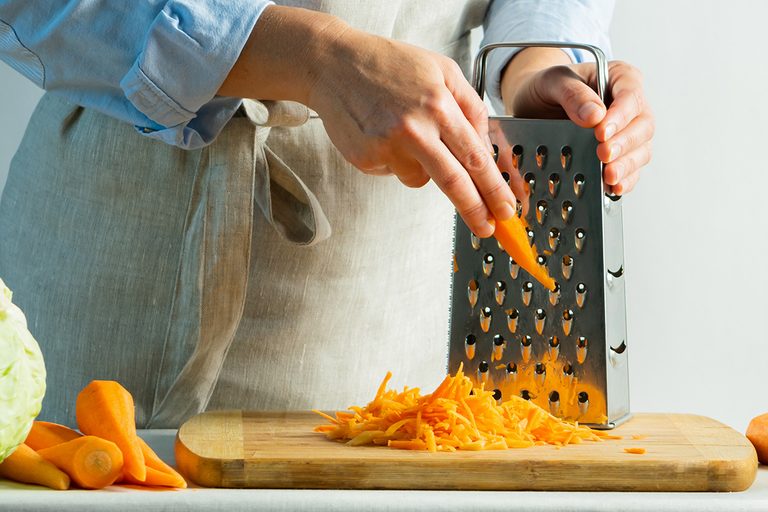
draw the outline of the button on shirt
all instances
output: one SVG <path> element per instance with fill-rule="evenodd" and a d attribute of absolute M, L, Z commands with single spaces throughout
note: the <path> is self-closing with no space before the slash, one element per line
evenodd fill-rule
<path fill-rule="evenodd" d="M 198 148 L 211 143 L 240 106 L 242 100 L 216 95 L 247 41 L 260 15 L 273 2 L 261 0 L 0 0 L 0 59 L 47 91 L 62 95 L 72 102 L 96 110 L 134 125 L 140 134 L 186 149 Z M 493 0 L 486 16 L 484 44 L 503 41 L 547 40 L 591 43 L 609 52 L 608 30 L 614 0 Z M 499 83 L 501 72 L 515 51 L 498 51 L 491 53 L 488 64 L 488 92 L 496 109 L 500 111 Z M 573 62 L 588 60 L 588 54 L 570 51 Z"/>

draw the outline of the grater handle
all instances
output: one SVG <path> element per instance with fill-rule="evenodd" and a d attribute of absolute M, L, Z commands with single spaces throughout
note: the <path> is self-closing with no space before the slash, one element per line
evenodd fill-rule
<path fill-rule="evenodd" d="M 493 50 L 501 48 L 522 48 L 537 47 L 578 49 L 590 52 L 595 58 L 597 70 L 596 80 L 597 82 L 597 93 L 605 104 L 608 76 L 607 60 L 601 49 L 592 45 L 578 43 L 547 41 L 541 41 L 539 42 L 509 42 L 495 43 L 484 46 L 480 49 L 475 60 L 472 83 L 479 96 L 483 99 L 485 91 L 485 85 L 486 63 L 489 53 Z"/>

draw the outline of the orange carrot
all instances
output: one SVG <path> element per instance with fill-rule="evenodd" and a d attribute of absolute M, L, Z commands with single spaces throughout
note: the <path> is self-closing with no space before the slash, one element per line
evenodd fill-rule
<path fill-rule="evenodd" d="M 54 423 L 42 421 L 34 421 L 31 429 L 24 443 L 36 451 L 60 444 L 80 437 L 82 434 L 74 430 L 62 425 Z"/>
<path fill-rule="evenodd" d="M 144 481 L 140 482 L 134 479 L 130 475 L 124 474 L 118 482 L 143 486 L 169 487 L 174 488 L 186 488 L 187 484 L 174 470 L 173 474 L 162 471 L 148 466 L 146 469 L 146 478 Z"/>
<path fill-rule="evenodd" d="M 546 267 L 542 266 L 537 262 L 535 249 L 530 245 L 526 229 L 521 218 L 515 216 L 505 221 L 495 220 L 495 229 L 494 236 L 501 244 L 509 256 L 533 277 L 549 290 L 555 290 L 555 281 L 548 274 Z"/>
<path fill-rule="evenodd" d="M 351 407 L 349 412 L 337 412 L 334 418 L 315 410 L 331 423 L 315 427 L 315 431 L 323 433 L 331 440 L 345 440 L 349 446 L 370 445 L 386 445 L 392 448 L 416 450 L 442 451 L 502 449 L 527 447 L 544 443 L 559 446 L 586 441 L 601 441 L 607 437 L 588 428 L 559 419 L 532 402 L 517 396 L 499 404 L 491 391 L 474 387 L 461 366 L 455 376 L 447 376 L 432 394 L 422 396 L 417 388 L 405 389 L 400 393 L 385 388 L 392 373 L 387 374 L 373 400 L 366 407 Z"/>
<path fill-rule="evenodd" d="M 68 474 L 72 480 L 79 486 L 86 489 L 98 489 L 113 484 L 121 474 L 123 466 L 123 454 L 115 443 L 98 437 L 86 435 L 73 440 L 38 451 L 41 456 Z"/>
<path fill-rule="evenodd" d="M 69 476 L 43 457 L 30 447 L 25 444 L 20 444 L 15 451 L 0 464 L 0 476 L 17 482 L 42 485 L 57 490 L 64 490 L 69 488 L 70 482 Z"/>
<path fill-rule="evenodd" d="M 631 454 L 643 454 L 647 453 L 645 448 L 633 447 L 624 448 L 624 452 Z"/>
<path fill-rule="evenodd" d="M 143 453 L 147 470 L 147 477 L 144 483 L 146 485 L 171 487 L 180 488 L 186 488 L 187 484 L 184 478 L 170 466 L 161 459 L 156 454 L 143 439 L 139 438 L 139 443 Z M 137 481 L 130 481 L 130 483 L 142 483 Z M 127 476 L 126 481 L 131 479 Z"/>
<path fill-rule="evenodd" d="M 94 380 L 83 389 L 77 397 L 76 408 L 76 417 L 80 430 L 85 434 L 97 436 L 114 442 L 123 453 L 125 467 L 123 472 L 142 483 L 146 478 L 146 466 L 140 443 L 136 434 L 134 404 L 132 396 L 122 385 L 115 381 L 104 381 Z"/>

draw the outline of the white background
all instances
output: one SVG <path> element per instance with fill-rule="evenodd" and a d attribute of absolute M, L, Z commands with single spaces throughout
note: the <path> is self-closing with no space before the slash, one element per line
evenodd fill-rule
<path fill-rule="evenodd" d="M 768 140 L 764 138 L 768 121 L 766 44 L 761 35 L 768 15 L 768 3 L 757 1 L 707 1 L 619 0 L 612 29 L 614 56 L 637 65 L 645 74 L 648 96 L 658 118 L 654 158 L 635 192 L 626 197 L 624 207 L 632 409 L 638 411 L 692 412 L 712 416 L 743 431 L 751 417 L 768 411 L 768 302 L 764 291 L 768 281 L 768 215 L 763 204 L 768 188 Z M 0 64 L 0 188 L 4 182 L 8 165 L 40 92 L 5 65 Z"/>

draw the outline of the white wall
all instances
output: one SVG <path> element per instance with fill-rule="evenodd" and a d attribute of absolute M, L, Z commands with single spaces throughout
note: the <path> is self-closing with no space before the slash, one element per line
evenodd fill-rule
<path fill-rule="evenodd" d="M 635 64 L 645 72 L 648 95 L 658 118 L 654 162 L 647 168 L 637 190 L 625 200 L 625 244 L 628 292 L 632 408 L 636 411 L 668 411 L 700 413 L 715 417 L 743 431 L 750 417 L 768 410 L 766 375 L 768 368 L 768 342 L 763 315 L 768 316 L 768 305 L 764 290 L 768 282 L 764 268 L 768 245 L 768 216 L 761 206 L 768 183 L 764 135 L 768 111 L 764 90 L 768 78 L 764 41 L 759 37 L 768 14 L 768 2 L 738 0 L 725 3 L 712 0 L 642 1 L 618 0 L 613 27 L 614 55 Z M 4 183 L 7 167 L 39 92 L 0 63 L 0 186 Z"/>

